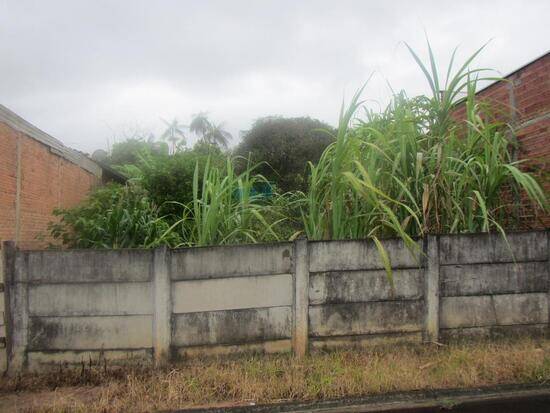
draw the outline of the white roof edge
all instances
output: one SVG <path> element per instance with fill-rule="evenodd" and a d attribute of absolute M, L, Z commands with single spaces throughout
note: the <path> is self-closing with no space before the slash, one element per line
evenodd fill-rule
<path fill-rule="evenodd" d="M 102 172 L 101 167 L 95 162 L 83 154 L 64 145 L 62 142 L 36 127 L 6 107 L 0 104 L 0 121 L 5 123 L 14 129 L 43 144 L 54 150 L 53 152 L 57 155 L 75 164 L 96 176 L 101 178 Z"/>

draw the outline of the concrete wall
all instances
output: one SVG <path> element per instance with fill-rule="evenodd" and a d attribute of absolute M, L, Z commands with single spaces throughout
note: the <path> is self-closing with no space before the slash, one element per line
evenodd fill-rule
<path fill-rule="evenodd" d="M 424 318 L 424 283 L 420 252 L 422 247 L 420 244 L 417 252 L 411 253 L 400 240 L 388 240 L 383 243 L 392 263 L 393 290 L 390 283 L 379 253 L 374 243 L 370 241 L 331 241 L 311 242 L 309 248 L 310 257 L 309 276 L 309 333 L 313 347 L 329 347 L 347 341 L 366 340 L 383 336 L 401 337 L 416 340 L 421 340 Z"/>
<path fill-rule="evenodd" d="M 13 269 L 8 269 L 7 290 L 9 294 L 9 318 L 11 330 L 8 348 L 10 367 L 15 369 L 26 368 L 34 370 L 46 364 L 60 361 L 73 362 L 98 360 L 104 355 L 111 359 L 125 359 L 131 357 L 149 357 L 152 353 L 152 320 L 153 314 L 152 291 L 152 250 L 70 251 L 16 251 Z"/>
<path fill-rule="evenodd" d="M 383 245 L 391 259 L 393 286 L 390 282 L 377 248 L 372 241 L 323 241 L 180 249 L 128 250 L 17 251 L 10 242 L 3 245 L 8 327 L 8 366 L 10 372 L 43 369 L 61 362 L 74 363 L 102 360 L 123 361 L 137 357 L 160 364 L 180 358 L 208 354 L 230 354 L 245 351 L 293 351 L 300 357 L 310 349 L 384 341 L 435 341 L 477 336 L 486 337 L 510 333 L 545 333 L 549 320 L 549 232 L 510 233 L 505 242 L 499 235 L 469 235 L 430 237 L 418 243 L 418 250 L 412 252 L 399 240 L 384 240 Z"/>
<path fill-rule="evenodd" d="M 293 290 L 292 281 L 292 243 L 183 249 L 173 251 L 170 269 L 172 309 L 171 347 L 173 356 L 185 356 L 203 352 L 209 347 L 212 352 L 231 352 L 238 349 L 230 346 L 267 350 L 290 350 Z"/>
<path fill-rule="evenodd" d="M 485 236 L 442 236 L 439 241 L 440 245 L 440 279 L 441 285 L 440 318 L 441 334 L 444 339 L 472 335 L 489 337 L 516 331 L 527 332 L 545 331 L 548 327 L 549 301 L 549 254 L 548 233 L 542 232 L 512 234 L 509 238 L 515 257 L 511 257 L 508 247 L 502 238 Z"/>

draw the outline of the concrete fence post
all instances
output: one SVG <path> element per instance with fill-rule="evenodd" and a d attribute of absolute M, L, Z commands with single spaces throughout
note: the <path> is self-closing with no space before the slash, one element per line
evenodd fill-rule
<path fill-rule="evenodd" d="M 12 376 L 23 371 L 26 367 L 27 363 L 28 331 L 29 318 L 28 307 L 28 273 L 26 255 L 18 253 L 14 241 L 5 241 L 2 246 L 5 289 L 6 330 L 7 368 L 8 375 Z"/>
<path fill-rule="evenodd" d="M 547 279 L 548 291 L 547 295 L 548 309 L 548 331 L 550 334 L 550 230 L 546 230 L 547 246 L 546 244 L 547 250 Z"/>
<path fill-rule="evenodd" d="M 294 240 L 293 293 L 293 320 L 292 345 L 294 354 L 298 357 L 302 357 L 306 355 L 308 350 L 308 322 L 309 300 L 309 252 L 307 239 Z"/>
<path fill-rule="evenodd" d="M 439 293 L 440 287 L 439 282 L 440 276 L 439 253 L 439 236 L 428 235 L 425 241 L 424 253 L 426 254 L 425 263 L 425 309 L 426 307 L 424 340 L 428 342 L 437 342 L 439 339 L 439 303 L 440 305 Z"/>
<path fill-rule="evenodd" d="M 153 349 L 154 363 L 158 366 L 166 364 L 170 358 L 171 336 L 171 324 L 172 306 L 171 293 L 170 264 L 171 254 L 169 249 L 166 246 L 154 249 L 153 258 Z"/>

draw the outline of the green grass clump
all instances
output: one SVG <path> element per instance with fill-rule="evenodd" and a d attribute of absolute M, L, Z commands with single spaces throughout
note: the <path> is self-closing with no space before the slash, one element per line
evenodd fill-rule
<path fill-rule="evenodd" d="M 542 208 L 548 209 L 546 197 L 540 186 L 530 174 L 521 170 L 519 162 L 513 159 L 507 125 L 492 120 L 483 106 L 475 101 L 476 83 L 486 69 L 467 69 L 481 49 L 472 56 L 457 70 L 453 72 L 454 53 L 444 83 L 440 81 L 432 51 L 428 46 L 430 58 L 429 67 L 425 66 L 412 49 L 409 49 L 426 77 L 433 93 L 431 97 L 421 96 L 410 100 L 404 93 L 396 94 L 384 113 L 367 112 L 364 119 L 353 118 L 362 104 L 360 100 L 362 89 L 357 92 L 346 109 L 342 108 L 336 142 L 327 148 L 317 165 L 310 164 L 311 174 L 310 189 L 305 197 L 304 220 L 305 231 L 310 239 L 325 239 L 401 237 L 410 248 L 418 248 L 413 238 L 433 233 L 487 232 L 493 230 L 503 232 L 508 220 L 513 201 L 505 202 L 503 196 L 505 190 L 517 193 L 524 191 L 532 202 Z M 457 102 L 465 94 L 466 121 L 458 121 L 452 118 Z"/>
<path fill-rule="evenodd" d="M 224 169 L 211 166 L 208 159 L 199 181 L 200 170 L 197 163 L 193 180 L 193 199 L 191 203 L 182 206 L 184 211 L 183 217 L 173 225 L 182 231 L 183 245 L 194 246 L 245 243 L 254 243 L 267 240 L 279 240 L 279 235 L 272 229 L 284 219 L 280 216 L 275 219 L 266 220 L 268 215 L 272 218 L 277 216 L 277 209 L 261 194 L 257 194 L 254 189 L 260 184 L 268 182 L 262 175 L 252 173 L 256 167 L 248 167 L 240 174 L 235 173 L 233 161 L 228 158 Z"/>

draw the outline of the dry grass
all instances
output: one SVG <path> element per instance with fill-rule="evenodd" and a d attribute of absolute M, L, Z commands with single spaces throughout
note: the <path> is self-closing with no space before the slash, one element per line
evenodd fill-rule
<path fill-rule="evenodd" d="M 196 360 L 183 363 L 169 370 L 152 370 L 141 366 L 129 369 L 101 368 L 67 371 L 41 376 L 27 376 L 0 382 L 0 410 L 39 411 L 49 412 L 76 411 L 96 412 L 141 411 L 211 405 L 228 405 L 287 401 L 328 399 L 421 389 L 472 387 L 502 384 L 544 382 L 550 380 L 550 340 L 522 339 L 514 342 L 459 344 L 440 347 L 429 345 L 393 345 L 390 349 L 379 346 L 366 349 L 317 353 L 299 362 L 288 355 L 262 356 L 249 356 L 231 360 Z"/>

